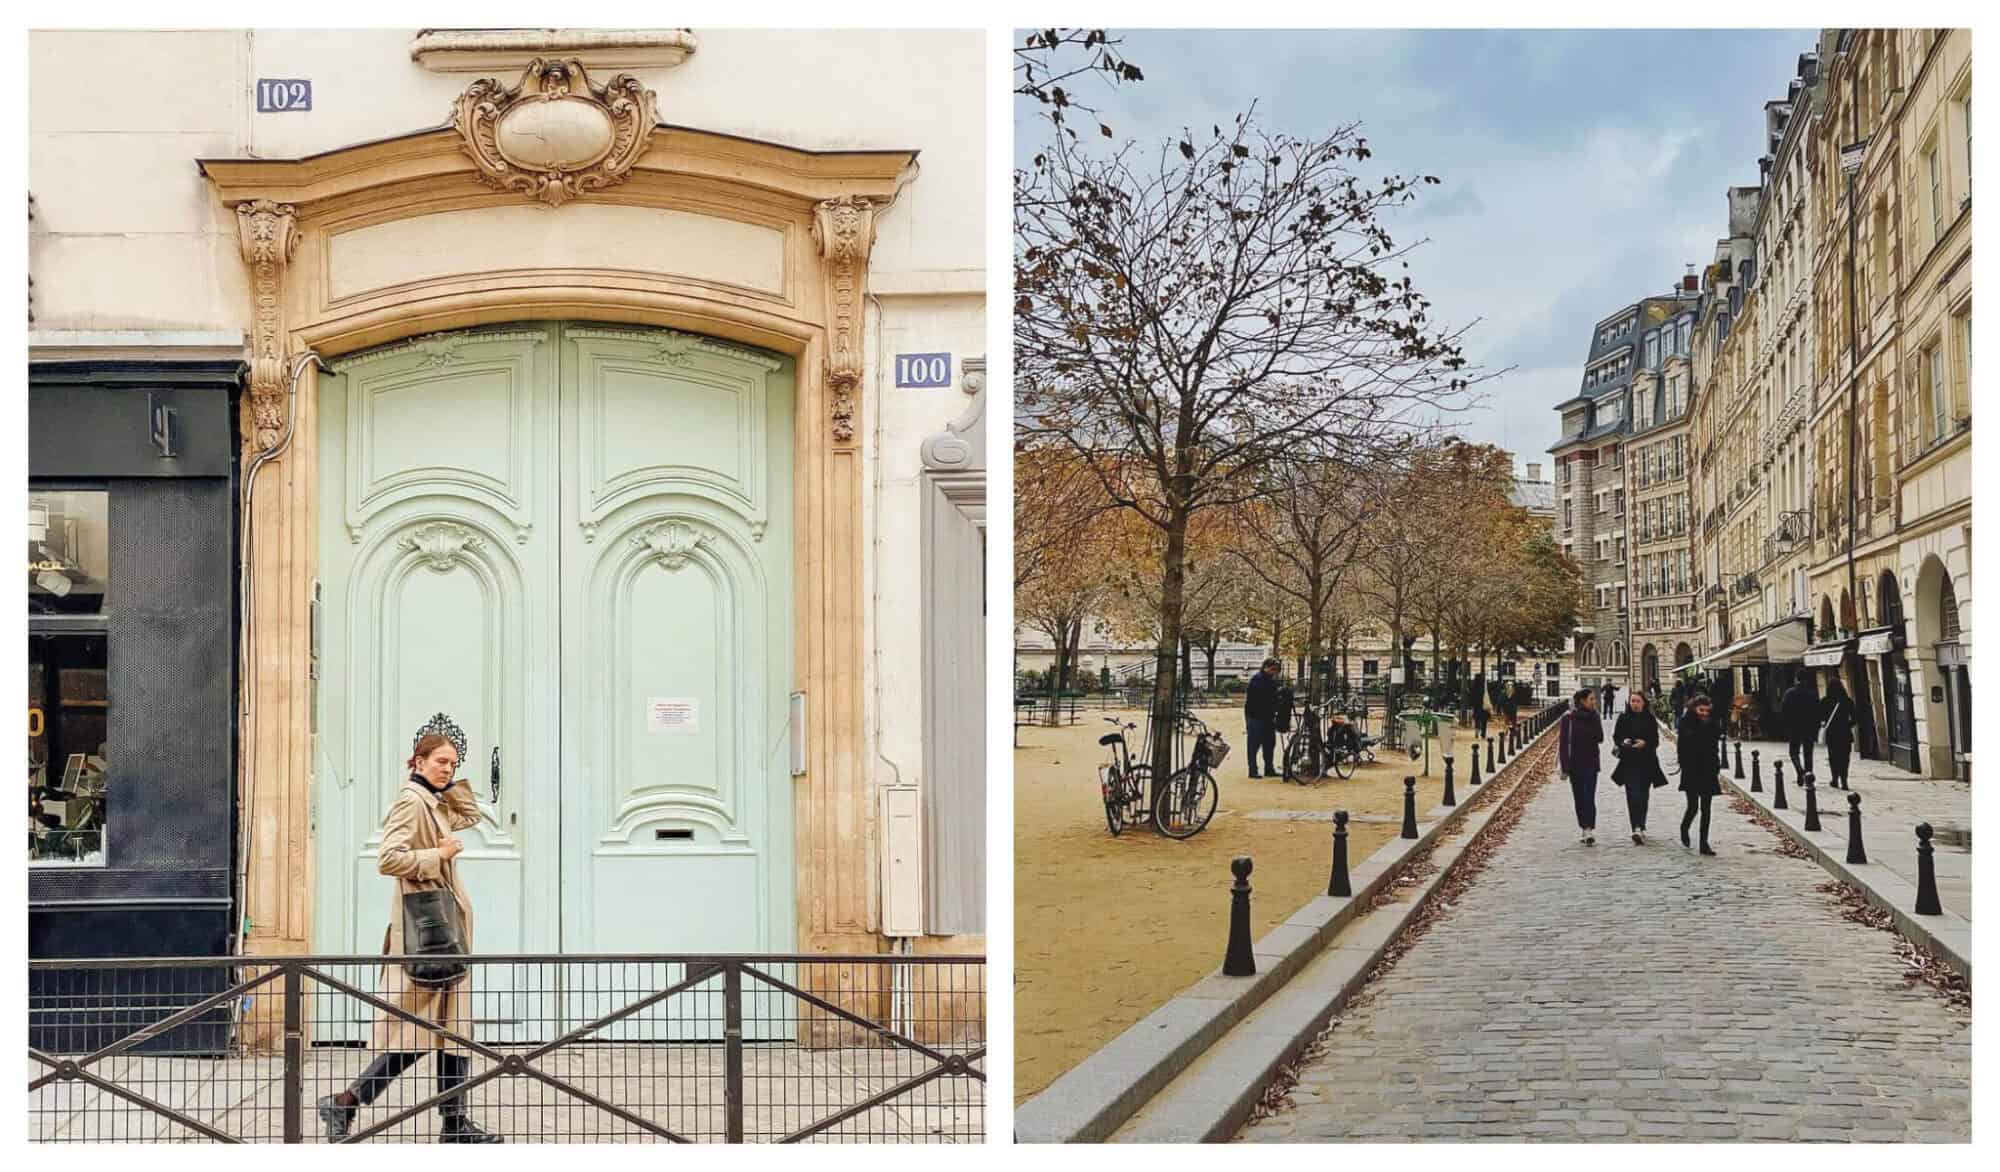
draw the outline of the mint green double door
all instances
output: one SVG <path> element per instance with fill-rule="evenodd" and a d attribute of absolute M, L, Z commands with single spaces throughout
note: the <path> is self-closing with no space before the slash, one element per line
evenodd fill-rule
<path fill-rule="evenodd" d="M 450 715 L 469 741 L 461 768 L 492 819 L 460 835 L 467 848 L 458 865 L 474 902 L 478 953 L 703 953 L 791 950 L 794 885 L 787 716 L 792 654 L 791 360 L 712 339 L 657 329 L 577 323 L 527 323 L 429 336 L 341 359 L 319 380 L 319 578 L 315 605 L 314 792 L 316 950 L 332 953 L 379 953 L 393 888 L 375 869 L 381 817 L 403 780 L 414 731 L 438 711 Z M 658 978 L 657 968 L 613 971 L 577 966 L 484 970 L 475 1004 L 480 1034 L 500 1041 L 549 1036 L 625 1004 L 620 986 Z M 706 1013 L 661 1010 L 623 1023 L 614 1037 L 712 1033 Z M 358 1002 L 350 1033 L 366 1023 Z"/>

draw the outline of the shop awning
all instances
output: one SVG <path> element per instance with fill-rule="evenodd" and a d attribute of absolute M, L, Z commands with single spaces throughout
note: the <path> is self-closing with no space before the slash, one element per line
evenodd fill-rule
<path fill-rule="evenodd" d="M 1885 626 L 1861 632 L 1857 635 L 1856 646 L 1857 654 L 1865 656 L 1887 654 L 1903 646 L 1902 632 L 1898 626 Z"/>
<path fill-rule="evenodd" d="M 1811 667 L 1837 667 L 1843 662 L 1845 657 L 1855 647 L 1855 640 L 1848 639 L 1835 642 L 1819 644 L 1806 649 L 1803 658 L 1804 665 Z"/>
<path fill-rule="evenodd" d="M 1788 619 L 1756 632 L 1747 638 L 1695 661 L 1691 666 L 1708 670 L 1779 663 L 1800 663 L 1803 659 L 1806 647 L 1806 622 L 1802 619 Z"/>

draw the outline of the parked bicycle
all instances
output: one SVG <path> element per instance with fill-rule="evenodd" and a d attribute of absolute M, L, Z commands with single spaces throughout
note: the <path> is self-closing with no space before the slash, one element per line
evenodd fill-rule
<path fill-rule="evenodd" d="M 1107 825 L 1112 835 L 1117 837 L 1127 825 L 1145 819 L 1152 772 L 1150 764 L 1132 761 L 1126 733 L 1137 728 L 1137 724 L 1112 718 L 1103 718 L 1116 730 L 1099 738 L 1099 744 L 1110 749 L 1111 763 L 1099 766 L 1099 778 Z"/>
<path fill-rule="evenodd" d="M 1293 731 L 1287 739 L 1283 762 L 1283 777 L 1285 781 L 1298 784 L 1313 784 L 1323 779 L 1328 762 L 1327 739 L 1321 723 L 1320 705 L 1309 699 L 1301 704 L 1299 715 L 1295 718 Z"/>
<path fill-rule="evenodd" d="M 1155 827 L 1161 834 L 1174 839 L 1186 839 L 1204 829 L 1213 817 L 1219 802 L 1220 788 L 1213 771 L 1228 757 L 1229 746 L 1223 737 L 1210 731 L 1204 723 L 1190 713 L 1181 716 L 1182 730 L 1194 733 L 1194 745 L 1188 764 L 1169 776 L 1152 815 Z"/>
<path fill-rule="evenodd" d="M 1380 743 L 1380 739 L 1365 732 L 1365 724 L 1356 722 L 1353 712 L 1335 712 L 1330 719 L 1327 740 L 1329 748 L 1328 761 L 1333 772 L 1342 780 L 1350 779 L 1360 765 L 1376 763 L 1375 747 Z"/>

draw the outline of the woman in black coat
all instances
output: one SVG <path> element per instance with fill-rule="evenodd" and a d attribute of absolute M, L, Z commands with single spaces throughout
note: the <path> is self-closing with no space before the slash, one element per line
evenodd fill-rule
<path fill-rule="evenodd" d="M 1824 732 L 1830 778 L 1830 788 L 1849 789 L 1848 776 L 1856 719 L 1854 706 L 1841 682 L 1836 678 L 1829 681 L 1826 693 L 1821 701 L 1818 718 Z"/>
<path fill-rule="evenodd" d="M 1613 734 L 1619 762 L 1612 774 L 1613 781 L 1625 788 L 1632 843 L 1643 846 L 1651 788 L 1665 786 L 1666 779 L 1658 760 L 1660 728 L 1644 693 L 1636 690 L 1630 696 L 1627 709 L 1618 715 Z"/>
<path fill-rule="evenodd" d="M 1714 856 L 1708 840 L 1712 799 L 1721 792 L 1718 758 L 1722 726 L 1714 717 L 1712 700 L 1706 694 L 1695 693 L 1677 725 L 1677 751 L 1681 780 L 1678 788 L 1687 795 L 1687 809 L 1681 825 L 1681 842 L 1690 847 L 1689 829 L 1699 813 L 1700 827 L 1700 854 Z"/>

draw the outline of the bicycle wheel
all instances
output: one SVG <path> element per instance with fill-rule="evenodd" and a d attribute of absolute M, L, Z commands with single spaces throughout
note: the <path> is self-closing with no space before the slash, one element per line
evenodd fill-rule
<path fill-rule="evenodd" d="M 1115 770 L 1107 774 L 1101 784 L 1101 793 L 1104 805 L 1106 822 L 1111 835 L 1115 837 L 1120 835 L 1126 824 L 1127 799 L 1124 778 Z"/>
<path fill-rule="evenodd" d="M 1343 780 L 1350 779 L 1354 774 L 1357 762 L 1356 754 L 1348 750 L 1342 749 L 1333 751 L 1331 763 L 1333 770 L 1338 777 Z"/>
<path fill-rule="evenodd" d="M 1287 747 L 1284 766 L 1284 780 L 1305 784 L 1316 782 L 1324 775 L 1324 763 L 1319 754 L 1314 753 L 1311 735 L 1302 733 L 1293 737 Z"/>
<path fill-rule="evenodd" d="M 1204 829 L 1214 815 L 1219 799 L 1219 786 L 1206 772 L 1187 767 L 1171 775 L 1153 814 L 1154 825 L 1162 835 L 1177 839 L 1186 839 Z"/>

